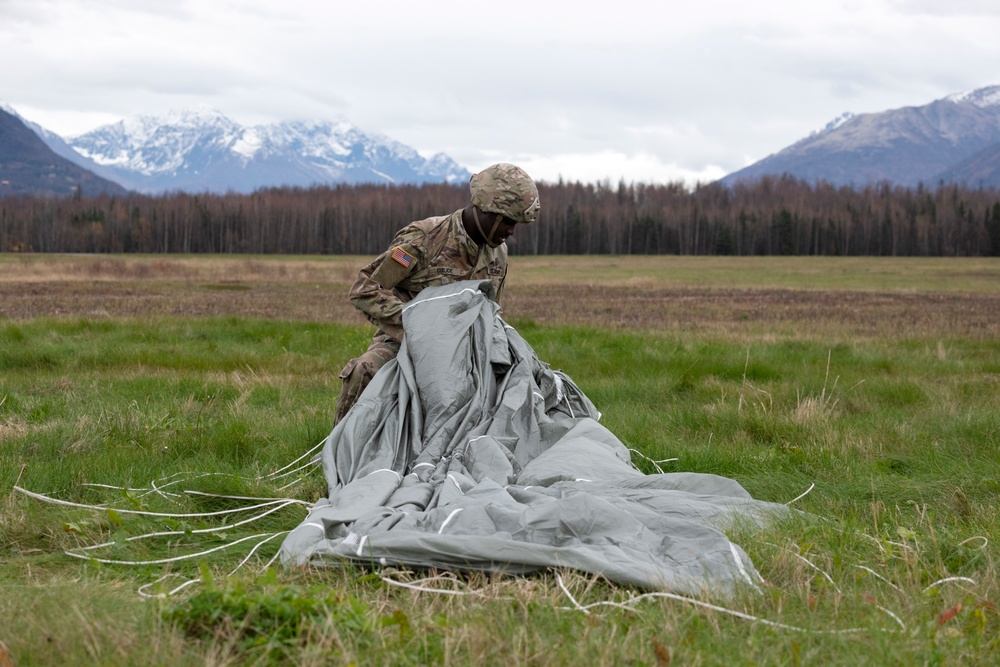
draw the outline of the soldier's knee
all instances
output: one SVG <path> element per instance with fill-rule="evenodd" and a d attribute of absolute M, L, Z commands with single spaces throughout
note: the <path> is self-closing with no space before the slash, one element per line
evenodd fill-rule
<path fill-rule="evenodd" d="M 351 408 L 378 371 L 382 367 L 396 356 L 398 350 L 389 348 L 385 346 L 378 347 L 372 346 L 365 354 L 348 362 L 340 374 L 343 384 L 337 403 L 337 416 L 335 420 L 339 421 Z"/>

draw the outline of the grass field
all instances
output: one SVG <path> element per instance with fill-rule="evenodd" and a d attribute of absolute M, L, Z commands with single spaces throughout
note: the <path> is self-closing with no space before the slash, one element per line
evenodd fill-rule
<path fill-rule="evenodd" d="M 996 664 L 1000 659 L 997 546 L 1000 518 L 1000 259 L 598 257 L 512 258 L 504 315 L 552 366 L 566 371 L 597 405 L 609 430 L 666 469 L 716 473 L 734 478 L 758 498 L 792 504 L 807 514 L 762 530 L 732 529 L 768 583 L 735 599 L 690 601 L 651 596 L 570 571 L 515 577 L 358 569 L 287 571 L 264 568 L 281 539 L 263 545 L 230 577 L 256 540 L 197 559 L 151 565 L 112 565 L 69 557 L 63 552 L 106 542 L 101 557 L 138 562 L 187 553 L 297 526 L 304 510 L 292 504 L 251 525 L 223 528 L 226 518 L 130 515 L 127 510 L 194 514 L 231 509 L 233 496 L 317 498 L 325 488 L 318 472 L 285 489 L 295 478 L 269 476 L 322 440 L 332 426 L 339 368 L 364 348 L 372 331 L 345 301 L 346 290 L 365 258 L 73 256 L 0 255 L 0 619 L 0 656 L 23 665 L 450 664 L 685 664 Z M 124 511 L 100 511 L 49 504 L 14 490 L 14 486 L 83 504 L 106 503 Z M 196 577 L 202 581 L 168 597 L 142 597 L 166 591 Z M 388 582 L 414 583 L 456 594 L 417 592 Z M 169 534 L 141 541 L 128 538 L 156 531 Z"/>

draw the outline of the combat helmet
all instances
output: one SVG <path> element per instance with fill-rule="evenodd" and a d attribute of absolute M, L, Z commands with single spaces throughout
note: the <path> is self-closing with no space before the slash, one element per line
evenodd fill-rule
<path fill-rule="evenodd" d="M 499 163 L 490 166 L 470 178 L 471 203 L 484 212 L 498 213 L 520 224 L 532 223 L 537 219 L 540 207 L 537 187 L 528 174 L 521 168 L 509 163 Z"/>

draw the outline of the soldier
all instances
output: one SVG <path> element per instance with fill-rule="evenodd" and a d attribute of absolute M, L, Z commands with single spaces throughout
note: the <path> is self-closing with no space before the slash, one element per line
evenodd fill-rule
<path fill-rule="evenodd" d="M 437 216 L 411 223 L 398 232 L 387 250 L 361 271 L 349 294 L 350 301 L 378 328 L 368 349 L 363 355 L 350 361 L 341 372 L 343 387 L 337 402 L 337 423 L 343 418 L 378 370 L 398 354 L 403 334 L 401 312 L 404 305 L 426 287 L 473 279 L 490 279 L 495 287 L 495 299 L 499 304 L 507 271 L 507 248 L 504 241 L 514 233 L 516 224 L 527 224 L 536 220 L 540 208 L 537 188 L 528 174 L 515 165 L 502 163 L 490 166 L 470 179 L 471 203 L 448 216 Z"/>

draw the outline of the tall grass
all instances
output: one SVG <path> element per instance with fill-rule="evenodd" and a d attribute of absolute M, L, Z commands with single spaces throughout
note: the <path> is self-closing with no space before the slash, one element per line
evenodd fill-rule
<path fill-rule="evenodd" d="M 290 505 L 254 525 L 218 531 L 219 519 L 155 517 L 51 505 L 13 491 L 14 485 L 70 501 L 129 509 L 192 514 L 235 507 L 243 501 L 171 492 L 183 489 L 226 495 L 317 499 L 326 489 L 318 471 L 291 487 L 266 476 L 317 444 L 331 428 L 341 365 L 368 343 L 366 327 L 236 317 L 40 318 L 0 323 L 0 634 L 17 666 L 51 664 L 567 664 L 994 664 L 1000 658 L 996 543 L 1000 485 L 1000 342 L 989 338 L 934 334 L 857 340 L 809 332 L 800 339 L 619 331 L 512 320 L 544 360 L 567 371 L 603 412 L 604 425 L 648 458 L 635 457 L 645 472 L 694 470 L 736 478 L 757 498 L 789 503 L 805 512 L 763 530 L 735 525 L 731 536 L 747 550 L 768 584 L 730 600 L 702 600 L 725 610 L 613 586 L 599 578 L 555 570 L 527 578 L 348 567 L 317 571 L 262 570 L 279 542 L 265 543 L 243 568 L 227 577 L 251 546 L 170 564 L 126 566 L 69 558 L 63 551 L 111 541 L 99 556 L 137 562 L 219 546 L 245 536 L 287 530 L 300 522 L 303 509 Z M 169 598 L 142 598 L 136 591 L 161 592 L 190 579 L 202 580 Z M 219 472 L 166 488 L 173 474 Z M 175 533 L 167 537 L 127 541 L 153 531 Z M 455 593 L 422 592 L 395 583 Z M 156 479 L 164 493 L 147 492 Z"/>

